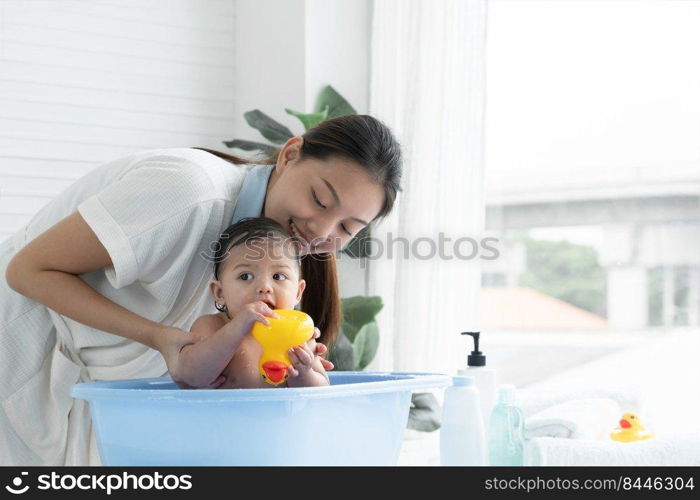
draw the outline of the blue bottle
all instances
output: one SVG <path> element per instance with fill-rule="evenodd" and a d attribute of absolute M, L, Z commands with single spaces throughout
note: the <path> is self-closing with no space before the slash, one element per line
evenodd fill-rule
<path fill-rule="evenodd" d="M 493 466 L 522 466 L 524 449 L 524 422 L 522 411 L 515 404 L 515 387 L 511 385 L 504 385 L 499 388 L 498 400 L 491 413 L 489 427 L 489 464 Z"/>

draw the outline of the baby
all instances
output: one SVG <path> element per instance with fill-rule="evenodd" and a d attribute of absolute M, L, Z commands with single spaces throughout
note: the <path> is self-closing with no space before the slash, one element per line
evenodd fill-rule
<path fill-rule="evenodd" d="M 255 321 L 268 325 L 267 317 L 278 317 L 272 309 L 292 309 L 300 302 L 306 283 L 301 277 L 301 268 L 298 258 L 298 248 L 282 227 L 274 220 L 267 218 L 246 218 L 229 227 L 221 236 L 214 269 L 215 279 L 209 285 L 219 313 L 202 316 L 195 321 L 191 328 L 194 343 L 185 346 L 180 350 L 178 385 L 184 388 L 207 387 L 232 388 L 271 388 L 275 386 L 266 383 L 257 366 L 263 349 L 250 333 Z M 290 349 L 288 354 L 292 365 L 288 369 L 288 378 L 278 387 L 329 386 L 329 378 L 315 350 L 320 332 L 315 327 L 313 337 L 306 343 Z"/>

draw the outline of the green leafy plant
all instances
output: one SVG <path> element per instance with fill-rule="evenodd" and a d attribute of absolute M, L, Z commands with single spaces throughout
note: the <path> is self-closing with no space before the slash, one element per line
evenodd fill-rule
<path fill-rule="evenodd" d="M 335 369 L 345 371 L 360 371 L 366 368 L 375 357 L 379 343 L 379 332 L 375 317 L 383 307 L 383 302 L 380 296 L 356 296 L 342 299 L 341 304 L 343 315 L 339 337 L 330 349 L 328 359 L 334 363 Z M 414 393 L 412 397 L 407 428 L 427 432 L 434 431 L 440 427 L 440 406 L 433 394 L 429 393 Z"/>
<path fill-rule="evenodd" d="M 441 408 L 435 396 L 431 393 L 414 393 L 412 396 L 411 405 L 407 427 L 414 430 L 425 432 L 431 432 L 440 428 L 441 424 Z"/>
<path fill-rule="evenodd" d="M 273 144 L 269 144 L 239 139 L 235 139 L 223 142 L 227 147 L 241 149 L 247 151 L 255 151 L 270 154 L 274 153 L 278 147 L 294 136 L 291 130 L 258 109 L 255 109 L 244 113 L 244 118 L 249 125 L 259 131 L 262 136 Z M 332 86 L 327 85 L 320 92 L 316 102 L 314 110 L 310 113 L 305 113 L 285 108 L 285 112 L 299 119 L 306 131 L 326 120 L 342 116 L 357 114 L 356 110 Z"/>
<path fill-rule="evenodd" d="M 333 362 L 337 370 L 347 371 L 361 371 L 375 358 L 379 342 L 379 332 L 375 317 L 383 307 L 382 297 L 374 296 L 356 296 L 342 299 L 341 304 L 343 315 L 339 336 L 329 353 L 329 360 Z"/>

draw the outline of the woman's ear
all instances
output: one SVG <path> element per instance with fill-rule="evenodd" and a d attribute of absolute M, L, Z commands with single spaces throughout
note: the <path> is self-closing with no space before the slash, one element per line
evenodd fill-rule
<path fill-rule="evenodd" d="M 283 168 L 300 157 L 301 148 L 303 144 L 303 137 L 299 136 L 295 136 L 287 140 L 278 157 L 277 164 L 277 168 Z"/>
<path fill-rule="evenodd" d="M 298 289 L 296 298 L 296 302 L 299 303 L 303 294 L 306 285 L 305 280 L 301 279 L 298 284 Z"/>

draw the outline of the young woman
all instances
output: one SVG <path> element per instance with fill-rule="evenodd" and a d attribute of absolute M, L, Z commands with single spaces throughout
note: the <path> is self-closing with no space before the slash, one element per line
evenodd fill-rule
<path fill-rule="evenodd" d="M 223 153 L 191 148 L 146 151 L 115 160 L 89 172 L 40 210 L 24 228 L 0 245 L 0 375 L 0 465 L 82 465 L 99 463 L 87 403 L 70 398 L 69 388 L 82 381 L 160 376 L 177 372 L 180 349 L 192 341 L 188 329 L 196 318 L 211 311 L 213 304 L 207 290 L 216 243 L 226 227 L 245 217 L 269 216 L 301 239 L 302 271 L 309 283 L 300 308 L 312 316 L 321 332 L 319 342 L 331 343 L 337 333 L 340 315 L 334 254 L 362 228 L 392 211 L 402 172 L 400 147 L 386 125 L 367 115 L 352 115 L 329 120 L 300 136 L 289 139 L 267 165 L 253 165 Z M 325 345 L 318 343 L 316 355 L 325 352 Z M 317 301 L 320 295 L 332 296 L 333 300 Z"/>

